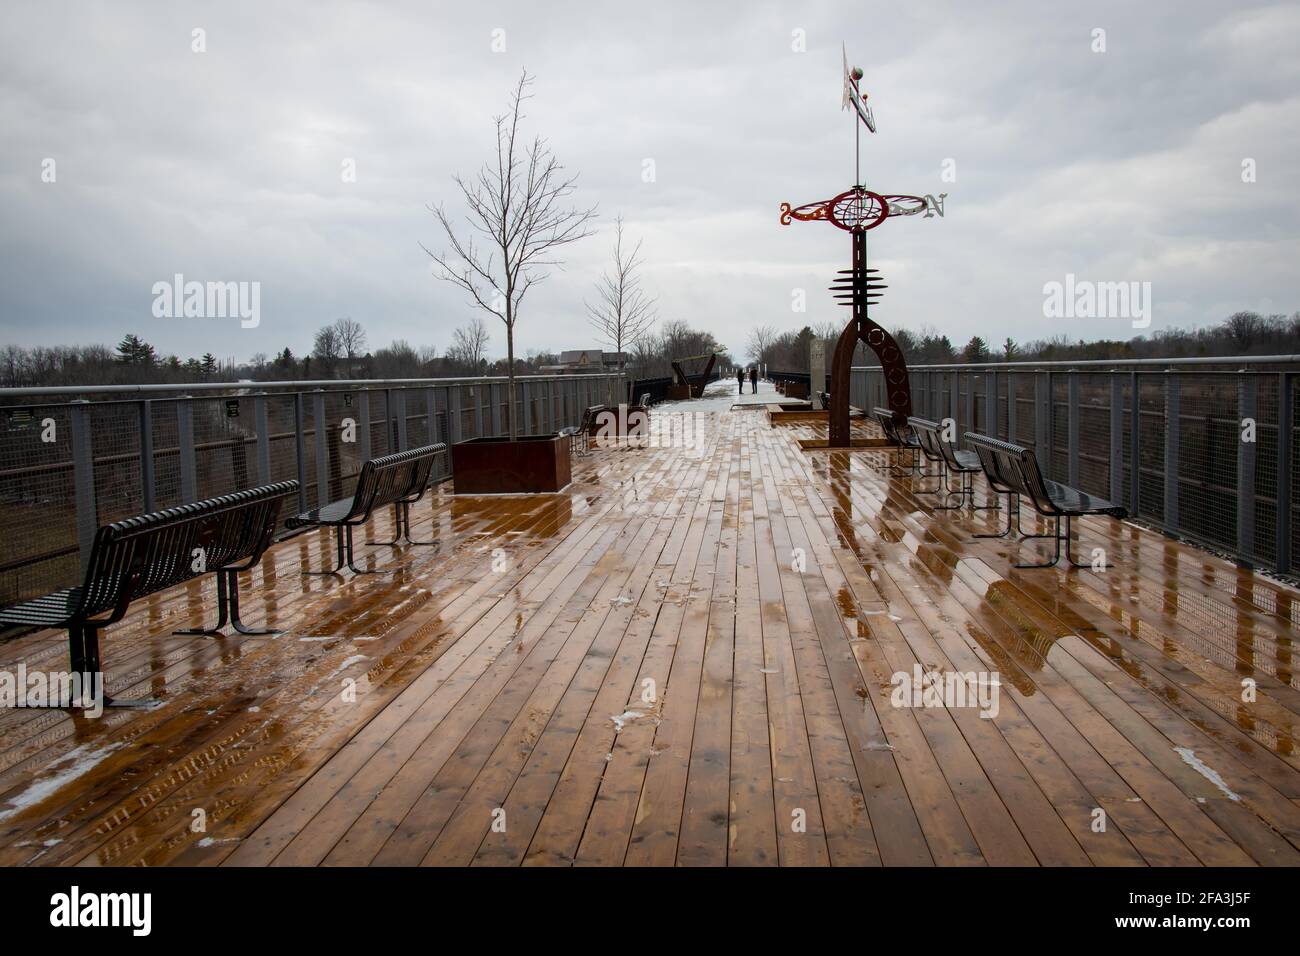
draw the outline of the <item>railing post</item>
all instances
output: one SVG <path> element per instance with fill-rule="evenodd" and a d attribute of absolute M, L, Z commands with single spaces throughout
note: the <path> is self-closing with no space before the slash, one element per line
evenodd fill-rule
<path fill-rule="evenodd" d="M 1067 372 L 1067 460 L 1068 484 L 1074 488 L 1079 488 L 1079 441 L 1080 437 L 1079 398 L 1080 385 L 1078 370 L 1072 369 Z"/>
<path fill-rule="evenodd" d="M 371 427 L 371 391 L 363 387 L 356 392 L 354 406 L 352 413 L 356 417 L 358 442 L 361 452 L 359 457 L 362 462 L 373 457 L 373 449 Z M 385 445 L 385 454 L 388 450 Z"/>
<path fill-rule="evenodd" d="M 156 501 L 156 467 L 154 451 L 152 400 L 146 399 L 139 403 L 139 420 L 141 463 L 142 503 L 145 512 L 150 513 L 157 510 Z"/>
<path fill-rule="evenodd" d="M 1017 419 L 1016 384 L 1016 373 L 1009 370 L 1006 374 L 1008 399 L 1007 404 L 1007 433 L 1004 439 L 1011 443 L 1018 443 L 1016 435 Z"/>
<path fill-rule="evenodd" d="M 438 443 L 443 440 L 440 436 L 437 422 L 438 420 L 437 389 L 433 387 L 425 387 L 426 431 L 428 444 Z"/>
<path fill-rule="evenodd" d="M 83 574 L 86 569 L 98 524 L 94 474 L 93 443 L 90 425 L 90 401 L 78 400 L 69 404 L 75 505 L 75 516 L 80 554 L 80 564 Z"/>
<path fill-rule="evenodd" d="M 1239 558 L 1248 564 L 1253 561 L 1255 550 L 1255 522 L 1257 447 L 1258 433 L 1257 408 L 1257 385 L 1256 376 L 1243 367 L 1238 389 L 1238 419 L 1236 431 L 1238 453 L 1237 470 L 1237 547 Z M 1252 442 L 1242 441 L 1243 422 L 1250 418 L 1254 423 Z"/>
<path fill-rule="evenodd" d="M 1275 510 L 1276 534 L 1276 552 L 1275 569 L 1280 573 L 1290 573 L 1292 564 L 1291 543 L 1291 520 L 1293 419 L 1292 378 L 1288 372 L 1280 372 L 1278 386 L 1278 420 L 1276 497 L 1277 505 Z"/>
<path fill-rule="evenodd" d="M 188 395 L 183 395 L 176 401 L 179 466 L 181 493 L 181 504 L 187 504 L 197 501 L 196 462 L 193 425 L 193 412 Z"/>
<path fill-rule="evenodd" d="M 1140 445 L 1141 410 L 1140 402 L 1141 398 L 1139 373 L 1134 369 L 1130 374 L 1130 471 L 1129 514 L 1136 517 L 1140 510 L 1141 468 Z"/>
<path fill-rule="evenodd" d="M 1112 370 L 1109 375 L 1110 385 L 1109 437 L 1110 477 L 1110 499 L 1117 504 L 1123 502 L 1123 443 L 1122 439 L 1123 411 L 1123 391 L 1122 382 L 1118 370 Z"/>
<path fill-rule="evenodd" d="M 327 431 L 328 425 L 325 419 L 325 391 L 317 388 L 313 394 L 313 417 L 315 429 L 316 467 L 317 507 L 323 506 L 330 501 L 328 480 L 329 470 Z"/>
<path fill-rule="evenodd" d="M 1040 372 L 1035 374 L 1034 384 L 1035 398 L 1034 432 L 1035 436 L 1035 450 L 1041 467 L 1046 475 L 1050 470 L 1050 433 L 1048 427 L 1051 415 L 1050 390 L 1050 372 Z"/>
<path fill-rule="evenodd" d="M 390 440 L 395 441 L 395 446 L 391 451 L 398 452 L 405 451 L 408 447 L 407 437 L 406 398 L 405 389 L 401 388 L 393 389 L 389 388 L 388 393 L 389 414 L 395 426 L 390 430 Z"/>
<path fill-rule="evenodd" d="M 531 383 L 526 380 L 521 383 L 520 393 L 522 398 L 523 412 L 521 416 L 523 427 L 519 434 L 528 435 L 534 433 L 534 413 L 532 403 L 532 392 Z"/>
<path fill-rule="evenodd" d="M 453 444 L 462 440 L 462 421 L 461 390 L 459 385 L 453 385 L 447 387 L 447 426 L 449 442 Z"/>
<path fill-rule="evenodd" d="M 266 394 L 262 392 L 254 396 L 254 425 L 256 432 L 256 452 L 258 483 L 263 485 L 271 483 L 271 473 L 269 435 L 269 420 Z"/>
<path fill-rule="evenodd" d="M 997 437 L 997 425 L 998 417 L 997 412 L 998 390 L 997 375 L 996 370 L 986 370 L 984 379 L 985 389 L 985 434 L 991 437 Z"/>
<path fill-rule="evenodd" d="M 1179 518 L 1179 485 L 1178 481 L 1180 422 L 1179 374 L 1169 367 L 1166 371 L 1165 388 L 1164 496 L 1164 526 L 1172 531 L 1177 529 Z"/>
<path fill-rule="evenodd" d="M 949 416 L 955 420 L 959 419 L 960 413 L 960 376 L 956 369 L 950 371 L 949 406 Z"/>
<path fill-rule="evenodd" d="M 296 475 L 298 483 L 298 509 L 300 513 L 307 511 L 307 496 L 305 418 L 304 397 L 302 391 L 294 392 L 294 420 Z"/>
<path fill-rule="evenodd" d="M 975 395 L 977 374 L 970 370 L 966 374 L 966 406 L 964 411 L 965 429 L 959 428 L 957 436 L 959 445 L 962 431 L 967 430 L 977 430 L 975 419 Z"/>

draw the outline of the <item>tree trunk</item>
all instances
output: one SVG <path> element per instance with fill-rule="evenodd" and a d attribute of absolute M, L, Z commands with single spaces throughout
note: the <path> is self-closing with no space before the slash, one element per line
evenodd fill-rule
<path fill-rule="evenodd" d="M 509 438 L 512 442 L 517 439 L 516 416 L 515 383 L 514 354 L 513 347 L 513 324 L 509 323 L 507 327 L 507 346 L 508 380 L 507 391 L 508 413 L 507 417 Z"/>

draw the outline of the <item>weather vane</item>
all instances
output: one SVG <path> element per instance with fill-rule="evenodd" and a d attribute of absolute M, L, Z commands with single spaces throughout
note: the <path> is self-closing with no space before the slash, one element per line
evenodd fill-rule
<path fill-rule="evenodd" d="M 849 67 L 846 49 L 843 53 L 843 85 L 842 110 L 851 107 L 855 131 L 855 185 L 832 198 L 795 207 L 788 203 L 780 204 L 780 222 L 825 220 L 852 235 L 852 268 L 840 271 L 830 289 L 840 304 L 852 308 L 852 317 L 837 342 L 832 363 L 829 447 L 846 448 L 850 446 L 849 406 L 848 397 L 852 358 L 859 339 L 871 347 L 880 360 L 885 380 L 887 401 L 896 418 L 903 422 L 911 412 L 910 387 L 905 358 L 891 335 L 868 316 L 870 304 L 877 302 L 886 286 L 879 281 L 879 271 L 867 266 L 866 233 L 894 216 L 912 216 L 927 210 L 926 197 L 880 193 L 865 188 L 860 171 L 860 138 L 863 125 L 872 133 L 876 132 L 875 116 L 860 85 L 864 73 L 859 67 Z"/>

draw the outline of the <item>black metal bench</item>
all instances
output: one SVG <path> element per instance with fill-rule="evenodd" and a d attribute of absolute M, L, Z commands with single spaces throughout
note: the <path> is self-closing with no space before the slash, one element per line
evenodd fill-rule
<path fill-rule="evenodd" d="M 580 457 L 585 457 L 589 455 L 589 438 L 596 428 L 597 416 L 608 407 L 604 405 L 593 405 L 585 409 L 579 426 L 567 426 L 558 432 L 563 436 L 568 435 L 571 439 L 570 446 L 571 454 Z M 582 445 L 582 452 L 576 451 L 577 437 L 581 437 Z"/>
<path fill-rule="evenodd" d="M 1118 518 L 1126 517 L 1126 509 L 1109 501 L 1043 478 L 1035 453 L 1031 449 L 974 433 L 967 433 L 965 437 L 976 450 L 991 487 L 1005 488 L 1012 497 L 1026 496 L 1041 515 L 1054 519 L 1054 532 L 1049 535 L 1025 535 L 1025 537 L 1052 537 L 1056 546 L 1052 561 L 1035 564 L 1016 564 L 1016 568 L 1034 568 L 1055 566 L 1061 558 L 1061 542 L 1066 541 L 1065 556 L 1073 567 L 1088 567 L 1092 565 L 1075 561 L 1071 553 L 1071 519 L 1088 515 L 1102 515 Z M 1065 519 L 1065 534 L 1061 534 L 1061 519 Z"/>
<path fill-rule="evenodd" d="M 895 460 L 889 467 L 890 473 L 900 477 L 911 475 L 922 477 L 934 477 L 932 473 L 922 470 L 920 465 L 921 455 L 920 443 L 904 418 L 902 422 L 892 409 L 881 407 L 874 407 L 871 411 L 870 416 L 880 427 L 885 438 L 894 446 Z M 905 451 L 910 452 L 910 468 L 898 468 L 897 459 Z"/>
<path fill-rule="evenodd" d="M 388 569 L 368 570 L 357 568 L 354 562 L 353 528 L 368 521 L 375 510 L 391 504 L 394 508 L 394 539 L 386 542 L 367 542 L 376 545 L 396 545 L 402 541 L 414 545 L 438 545 L 439 541 L 417 541 L 412 539 L 409 512 L 410 505 L 422 497 L 431 481 L 433 464 L 437 456 L 446 452 L 446 444 L 438 443 L 368 460 L 363 464 L 352 496 L 291 517 L 285 522 L 288 528 L 323 526 L 336 528 L 337 563 L 334 569 L 302 572 L 308 575 L 338 574 L 345 563 L 355 573 L 387 573 Z"/>
<path fill-rule="evenodd" d="M 41 628 L 68 628 L 71 672 L 94 675 L 101 671 L 98 634 L 104 628 L 121 620 L 133 601 L 212 572 L 217 574 L 219 619 L 216 628 L 176 631 L 180 634 L 217 633 L 228 622 L 244 634 L 275 633 L 271 630 L 246 628 L 239 617 L 238 575 L 261 559 L 276 531 L 282 500 L 298 491 L 297 481 L 285 481 L 127 519 L 100 528 L 93 540 L 83 584 L 0 610 L 0 623 Z"/>
<path fill-rule="evenodd" d="M 936 422 L 913 416 L 908 421 L 926 458 L 939 464 L 939 483 L 935 491 L 917 491 L 922 494 L 942 494 L 948 499 L 957 498 L 956 504 L 941 504 L 934 506 L 939 510 L 957 510 L 965 504 L 976 510 L 997 509 L 997 504 L 978 506 L 974 504 L 974 476 L 982 471 L 978 453 L 957 448 L 955 443 L 943 438 L 943 426 Z M 956 490 L 951 488 L 950 477 L 953 473 L 958 476 L 959 486 Z"/>

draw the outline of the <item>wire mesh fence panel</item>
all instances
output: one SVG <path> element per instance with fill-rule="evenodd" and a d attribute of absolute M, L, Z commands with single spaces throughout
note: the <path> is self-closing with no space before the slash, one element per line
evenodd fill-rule
<path fill-rule="evenodd" d="M 431 426 L 434 420 L 434 410 L 432 406 L 432 397 L 427 390 L 403 390 L 408 447 L 420 447 L 433 443 Z"/>
<path fill-rule="evenodd" d="M 0 538 L 3 542 L 3 553 L 0 557 L 0 603 L 10 603 L 36 597 L 76 578 L 80 567 L 75 498 L 70 409 L 65 405 L 5 409 L 3 419 L 3 452 L 0 456 Z"/>
<path fill-rule="evenodd" d="M 1177 450 L 1176 477 L 1177 481 L 1178 527 L 1183 533 L 1218 546 L 1234 550 L 1237 545 L 1237 469 L 1240 444 L 1238 426 L 1239 379 L 1235 376 L 1169 373 L 1178 377 Z"/>
<path fill-rule="evenodd" d="M 256 431 L 252 397 L 217 399 L 188 399 L 194 444 L 195 499 L 200 500 L 254 487 L 258 484 L 256 469 Z"/>
<path fill-rule="evenodd" d="M 1165 410 L 1166 394 L 1163 374 L 1140 374 L 1138 378 L 1139 398 L 1138 468 L 1139 476 L 1138 516 L 1162 524 L 1164 516 L 1164 487 Z"/>
<path fill-rule="evenodd" d="M 1289 430 L 1291 434 L 1289 463 L 1291 516 L 1288 524 L 1289 530 L 1291 560 L 1289 566 L 1293 574 L 1300 568 L 1300 522 L 1296 521 L 1300 514 L 1300 482 L 1296 481 L 1295 476 L 1300 465 L 1300 386 L 1293 377 L 1290 382 L 1291 398 L 1290 402 L 1292 426 Z M 1279 399 L 1279 411 L 1281 411 L 1281 399 Z"/>
<path fill-rule="evenodd" d="M 1111 494 L 1112 470 L 1119 464 L 1112 461 L 1111 448 L 1111 378 L 1111 373 L 1075 373 L 1077 377 L 1077 429 L 1078 489 L 1108 500 Z"/>
<path fill-rule="evenodd" d="M 1028 374 L 1017 374 L 1013 383 L 1015 410 L 1015 434 L 1009 439 L 1012 443 L 1033 449 L 1036 445 L 1036 427 L 1038 415 L 1036 392 L 1036 377 Z"/>
<path fill-rule="evenodd" d="M 269 482 L 275 482 L 298 479 L 297 445 L 297 435 L 295 419 L 295 402 L 292 395 L 266 397 L 268 454 L 270 466 Z"/>
<path fill-rule="evenodd" d="M 1069 425 L 1069 407 L 1068 394 L 1070 377 L 1072 373 L 1062 375 L 1053 375 L 1050 380 L 1050 392 L 1048 412 L 1051 416 L 1048 438 L 1050 452 L 1048 477 L 1052 480 L 1064 483 L 1069 483 L 1069 458 L 1068 447 Z"/>
<path fill-rule="evenodd" d="M 1251 540 L 1246 543 L 1250 549 L 1248 556 L 1267 565 L 1275 565 L 1279 558 L 1277 537 L 1278 501 L 1278 488 L 1279 400 L 1280 385 L 1277 374 L 1254 374 L 1249 378 L 1251 393 L 1247 393 L 1247 400 L 1253 397 L 1255 426 L 1253 436 L 1248 435 L 1244 423 L 1237 424 L 1239 441 L 1244 442 L 1249 436 L 1255 439 L 1253 470 L 1254 503 L 1253 508 L 1254 525 Z"/>
<path fill-rule="evenodd" d="M 110 523 L 144 512 L 140 454 L 140 427 L 136 403 L 113 402 L 89 406 L 91 452 L 94 463 L 94 496 L 96 511 L 93 524 L 98 525 Z"/>
<path fill-rule="evenodd" d="M 179 429 L 177 409 L 178 401 L 169 400 L 152 402 L 152 429 L 154 458 L 155 506 L 158 510 L 182 504 L 181 471 Z"/>

